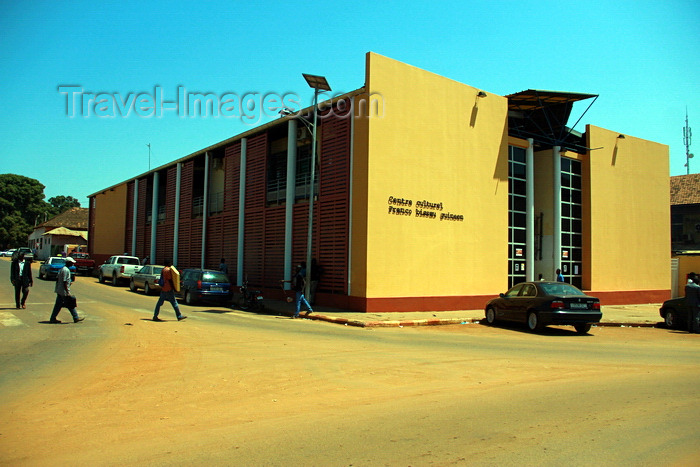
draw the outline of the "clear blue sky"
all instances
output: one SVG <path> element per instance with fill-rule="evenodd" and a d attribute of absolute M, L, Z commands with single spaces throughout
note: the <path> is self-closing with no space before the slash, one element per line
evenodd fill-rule
<path fill-rule="evenodd" d="M 581 131 L 587 123 L 670 146 L 670 175 L 685 174 L 685 151 L 682 138 L 686 109 L 697 136 L 690 151 L 699 155 L 690 165 L 691 173 L 700 172 L 700 4 L 697 0 L 539 1 L 452 1 L 448 2 L 376 1 L 244 2 L 230 1 L 172 2 L 2 1 L 0 20 L 0 147 L 1 173 L 14 173 L 34 178 L 46 185 L 45 196 L 74 196 L 87 208 L 87 195 L 147 171 L 149 142 L 152 169 L 254 127 L 235 117 L 181 117 L 173 110 L 162 111 L 160 116 L 139 116 L 135 110 L 113 117 L 84 116 L 79 105 L 72 118 L 67 115 L 67 93 L 59 93 L 59 86 L 77 86 L 85 92 L 118 94 L 128 104 L 129 95 L 162 93 L 163 101 L 174 101 L 181 86 L 189 92 L 244 95 L 248 93 L 294 93 L 310 106 L 312 93 L 300 73 L 325 75 L 334 91 L 348 92 L 363 86 L 365 52 L 372 51 L 502 96 L 530 88 L 601 95 L 576 128 Z M 580 116 L 586 105 L 574 108 L 571 124 Z"/>

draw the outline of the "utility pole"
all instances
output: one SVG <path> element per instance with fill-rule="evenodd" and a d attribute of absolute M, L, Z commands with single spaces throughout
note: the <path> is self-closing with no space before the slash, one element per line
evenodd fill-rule
<path fill-rule="evenodd" d="M 689 163 L 690 159 L 694 157 L 694 155 L 690 153 L 689 149 L 691 145 L 692 141 L 692 130 L 689 126 L 688 122 L 688 118 L 687 107 L 686 112 L 685 126 L 683 129 L 683 141 L 685 146 L 686 152 L 686 163 L 685 165 L 687 169 L 687 175 L 689 175 L 690 171 Z"/>

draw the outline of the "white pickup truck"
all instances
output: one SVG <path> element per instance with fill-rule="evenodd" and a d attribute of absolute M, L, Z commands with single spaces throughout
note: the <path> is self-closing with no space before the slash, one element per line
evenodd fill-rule
<path fill-rule="evenodd" d="M 105 263 L 100 266 L 98 276 L 100 283 L 104 283 L 106 280 L 110 280 L 115 287 L 120 281 L 125 282 L 129 280 L 141 267 L 139 257 L 116 255 L 109 258 Z"/>

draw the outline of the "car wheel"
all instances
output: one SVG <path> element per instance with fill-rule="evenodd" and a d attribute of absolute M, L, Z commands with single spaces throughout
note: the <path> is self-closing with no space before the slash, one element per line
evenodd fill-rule
<path fill-rule="evenodd" d="M 145 282 L 144 291 L 145 294 L 147 295 L 151 295 L 152 291 L 148 282 Z"/>
<path fill-rule="evenodd" d="M 540 330 L 541 329 L 541 325 L 539 321 L 537 313 L 533 312 L 530 312 L 527 317 L 527 321 L 528 329 L 531 331 L 535 332 Z"/>
<path fill-rule="evenodd" d="M 486 310 L 486 313 L 485 315 L 487 324 L 492 325 L 494 325 L 496 321 L 496 313 L 494 308 L 490 307 Z"/>
<path fill-rule="evenodd" d="M 113 286 L 117 286 L 118 279 L 117 278 L 116 271 L 112 276 L 112 284 Z"/>
<path fill-rule="evenodd" d="M 587 324 L 580 324 L 574 325 L 574 327 L 577 333 L 583 335 L 587 334 L 590 330 L 591 328 L 591 324 L 589 323 L 585 323 Z"/>
<path fill-rule="evenodd" d="M 664 319 L 666 327 L 670 329 L 675 329 L 677 325 L 677 322 L 676 317 L 673 311 L 671 310 L 666 310 L 665 312 Z"/>
<path fill-rule="evenodd" d="M 138 289 L 137 288 L 133 280 L 134 279 L 130 280 L 129 287 L 132 292 L 137 292 Z"/>
<path fill-rule="evenodd" d="M 98 274 L 98 281 L 100 284 L 104 284 L 105 280 L 104 276 L 101 270 L 100 271 Z"/>
<path fill-rule="evenodd" d="M 185 303 L 190 306 L 194 304 L 194 299 L 189 291 L 185 291 L 184 298 Z"/>

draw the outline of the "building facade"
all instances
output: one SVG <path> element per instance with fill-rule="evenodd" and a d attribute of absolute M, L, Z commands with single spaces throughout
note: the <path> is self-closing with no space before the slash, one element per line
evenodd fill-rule
<path fill-rule="evenodd" d="M 365 86 L 320 105 L 313 203 L 312 255 L 323 268 L 317 303 L 369 312 L 474 309 L 517 282 L 543 277 L 551 280 L 559 267 L 568 281 L 600 297 L 604 304 L 658 302 L 670 296 L 669 215 L 668 146 L 588 125 L 582 134 L 566 126 L 574 101 L 595 99 L 595 95 L 530 90 L 501 97 L 373 53 L 367 53 Z M 300 114 L 281 118 L 104 190 L 90 196 L 89 250 L 96 258 L 126 252 L 158 262 L 170 257 L 178 267 L 215 267 L 225 257 L 234 283 L 245 281 L 281 298 L 280 280 L 290 278 L 294 264 L 306 260 L 311 181 L 311 108 Z"/>
<path fill-rule="evenodd" d="M 75 249 L 81 249 L 87 250 L 87 244 L 89 212 L 87 208 L 74 207 L 36 226 L 28 238 L 29 247 L 34 251 L 35 260 L 45 260 L 52 256 L 66 253 Z"/>

